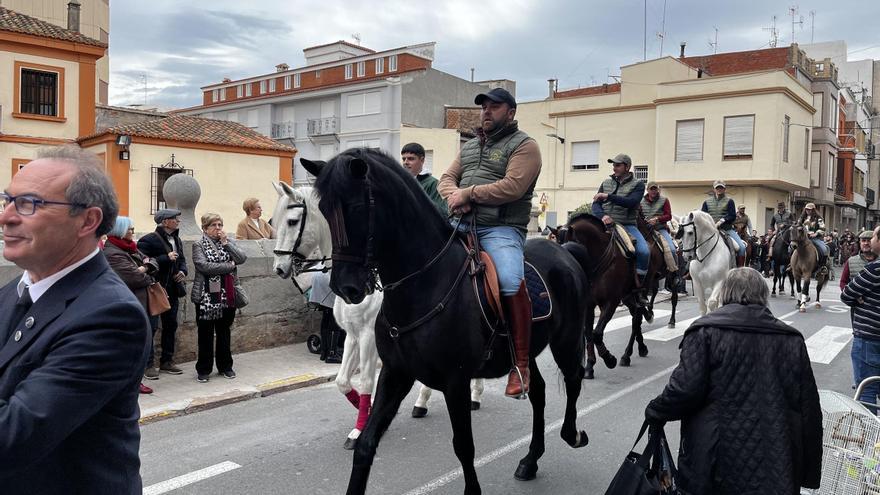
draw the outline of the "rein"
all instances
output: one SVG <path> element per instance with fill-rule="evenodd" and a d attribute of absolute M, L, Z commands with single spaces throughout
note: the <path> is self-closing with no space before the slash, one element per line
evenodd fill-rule
<path fill-rule="evenodd" d="M 693 251 L 696 259 L 701 264 L 716 248 L 720 239 L 720 235 L 716 230 L 712 236 L 699 243 L 695 243 L 695 247 L 686 249 L 682 246 L 682 252 L 684 253 Z M 698 249 L 714 238 L 715 239 L 715 243 L 706 255 L 701 259 L 699 258 Z M 694 226 L 695 239 L 696 237 L 697 229 L 693 220 L 692 222 L 680 224 L 680 228 L 685 228 L 689 226 Z"/>

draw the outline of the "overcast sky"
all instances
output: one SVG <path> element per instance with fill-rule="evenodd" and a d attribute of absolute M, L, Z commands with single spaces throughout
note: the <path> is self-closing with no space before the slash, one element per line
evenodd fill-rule
<path fill-rule="evenodd" d="M 362 45 L 378 51 L 430 41 L 437 42 L 433 67 L 468 80 L 473 67 L 476 80 L 509 78 L 516 81 L 518 101 L 546 98 L 548 78 L 558 78 L 560 90 L 603 83 L 621 67 L 643 59 L 643 24 L 644 0 L 387 0 L 367 2 L 332 0 L 187 0 L 114 0 L 111 4 L 111 68 L 110 101 L 112 105 L 144 104 L 144 75 L 146 75 L 146 105 L 169 109 L 201 104 L 201 87 L 228 78 L 235 79 L 273 72 L 276 64 L 284 62 L 295 68 L 305 65 L 302 48 L 343 39 L 354 43 L 352 35 L 359 34 Z M 687 41 L 687 55 L 710 54 L 717 26 L 719 52 L 751 50 L 769 46 L 771 18 L 776 15 L 780 47 L 792 42 L 792 26 L 788 8 L 795 2 L 770 0 L 647 0 L 647 58 L 659 57 L 662 42 L 656 33 L 664 31 L 663 54 L 678 56 L 680 41 Z M 795 26 L 795 42 L 804 43 L 845 39 L 851 60 L 880 59 L 880 0 L 853 0 L 842 3 L 805 0 L 798 5 L 804 24 Z"/>

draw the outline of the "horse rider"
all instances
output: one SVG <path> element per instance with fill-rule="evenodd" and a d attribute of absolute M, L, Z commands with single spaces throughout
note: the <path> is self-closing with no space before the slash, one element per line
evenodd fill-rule
<path fill-rule="evenodd" d="M 657 182 L 652 181 L 647 184 L 647 193 L 641 201 L 640 206 L 642 214 L 646 219 L 648 224 L 652 226 L 654 230 L 662 236 L 668 246 L 668 250 L 664 250 L 664 257 L 669 271 L 674 273 L 678 269 L 676 261 L 677 250 L 674 242 L 668 230 L 667 223 L 672 219 L 669 199 L 661 195 L 661 188 Z"/>
<path fill-rule="evenodd" d="M 445 201 L 440 195 L 437 189 L 439 181 L 431 175 L 431 173 L 423 170 L 424 166 L 426 153 L 424 147 L 418 143 L 413 142 L 405 145 L 401 150 L 401 161 L 405 169 L 417 180 L 419 184 L 440 212 L 445 217 L 447 213 L 447 206 Z"/>
<path fill-rule="evenodd" d="M 870 230 L 865 230 L 858 235 L 860 252 L 844 261 L 840 279 L 840 284 L 841 292 L 845 288 L 849 281 L 855 278 L 864 268 L 867 264 L 877 260 L 878 256 L 871 250 L 871 239 L 874 233 Z"/>
<path fill-rule="evenodd" d="M 818 214 L 814 203 L 807 203 L 797 223 L 803 226 L 808 233 L 808 237 L 814 245 L 819 253 L 818 268 L 824 268 L 829 251 L 828 247 L 823 240 L 825 231 L 825 222 L 821 215 Z"/>
<path fill-rule="evenodd" d="M 853 247 L 857 242 L 856 237 L 852 231 L 848 228 L 845 228 L 844 232 L 840 235 L 839 244 L 840 249 L 844 252 L 847 257 L 857 254 L 853 252 Z"/>
<path fill-rule="evenodd" d="M 603 181 L 593 198 L 592 207 L 592 214 L 601 220 L 607 227 L 615 223 L 620 224 L 635 241 L 636 257 L 635 269 L 636 273 L 636 285 L 634 293 L 636 304 L 643 308 L 647 306 L 645 280 L 648 270 L 650 258 L 650 253 L 648 244 L 639 230 L 637 224 L 638 210 L 645 191 L 644 183 L 636 179 L 631 171 L 632 162 L 630 157 L 625 154 L 619 154 L 613 158 L 606 160 L 612 164 L 613 174 Z"/>
<path fill-rule="evenodd" d="M 778 202 L 777 209 L 772 218 L 770 228 L 772 231 L 768 245 L 769 248 L 766 257 L 769 261 L 772 257 L 772 249 L 775 242 L 776 236 L 783 227 L 787 228 L 793 224 L 794 220 L 792 213 L 786 209 L 786 206 L 784 202 Z"/>
<path fill-rule="evenodd" d="M 733 228 L 733 222 L 736 218 L 736 210 L 734 200 L 726 196 L 726 184 L 723 180 L 719 179 L 713 183 L 713 195 L 703 202 L 701 210 L 710 214 L 719 230 L 724 232 L 737 243 L 738 247 L 736 259 L 736 266 L 741 268 L 744 264 L 746 247 L 745 243 L 736 232 Z"/>
<path fill-rule="evenodd" d="M 497 270 L 504 311 L 514 350 L 514 367 L 509 374 L 505 396 L 524 399 L 529 387 L 529 347 L 531 335 L 531 304 L 524 281 L 524 245 L 532 204 L 533 191 L 541 168 L 540 150 L 537 142 L 519 129 L 515 117 L 517 104 L 513 96 L 504 88 L 495 88 L 476 96 L 474 103 L 481 106 L 480 119 L 481 127 L 476 130 L 477 136 L 463 145 L 458 156 L 442 176 L 438 190 L 454 215 L 464 215 L 475 210 L 469 221 L 475 221 L 480 244 L 493 260 Z M 463 221 L 458 229 L 465 231 L 470 227 Z"/>
<path fill-rule="evenodd" d="M 746 205 L 739 205 L 736 215 L 736 217 L 733 222 L 734 228 L 738 227 L 742 229 L 746 236 L 749 236 L 752 231 L 752 225 L 750 219 L 746 213 Z"/>

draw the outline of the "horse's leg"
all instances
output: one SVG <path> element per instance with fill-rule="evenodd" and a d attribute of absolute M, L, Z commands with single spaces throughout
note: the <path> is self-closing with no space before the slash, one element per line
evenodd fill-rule
<path fill-rule="evenodd" d="M 376 371 L 379 360 L 375 342 L 375 332 L 373 327 L 364 327 L 359 330 L 358 347 L 359 355 L 360 381 L 361 393 L 359 397 L 358 414 L 355 427 L 349 434 L 344 444 L 344 448 L 351 450 L 366 425 L 372 405 L 372 395 L 376 379 Z"/>
<path fill-rule="evenodd" d="M 638 308 L 634 308 L 637 310 L 630 309 L 631 315 L 631 330 L 627 345 L 620 359 L 620 366 L 629 367 L 631 363 L 631 356 L 633 352 L 633 346 L 636 338 L 637 328 L 640 328 L 642 323 L 642 315 Z"/>
<path fill-rule="evenodd" d="M 422 384 L 420 388 L 419 395 L 416 401 L 411 414 L 413 418 L 424 418 L 427 414 L 427 403 L 430 398 L 432 391 L 430 388 Z"/>
<path fill-rule="evenodd" d="M 698 302 L 699 308 L 701 315 L 705 316 L 708 312 L 706 304 L 706 296 L 705 291 L 703 287 L 702 282 L 699 277 L 692 273 L 692 281 L 694 292 Z"/>
<path fill-rule="evenodd" d="M 720 294 L 721 284 L 719 281 L 713 288 L 706 305 L 708 311 L 713 311 L 719 307 L 720 303 Z"/>
<path fill-rule="evenodd" d="M 474 465 L 475 447 L 474 448 L 471 418 L 471 412 L 468 399 L 469 393 L 468 381 L 461 379 L 448 385 L 444 394 L 453 432 L 453 437 L 452 441 L 455 453 L 461 465 L 465 484 L 465 495 L 477 495 L 481 493 Z M 529 396 L 535 393 L 533 386 L 530 382 Z"/>
<path fill-rule="evenodd" d="M 587 355 L 584 379 L 594 379 L 594 366 L 597 360 L 595 350 L 592 333 L 593 329 L 595 314 L 595 305 L 591 305 L 586 309 L 585 320 L 585 327 L 584 336 L 586 352 Z"/>
<path fill-rule="evenodd" d="M 534 479 L 538 468 L 537 462 L 545 452 L 544 431 L 545 421 L 544 414 L 546 397 L 545 396 L 546 384 L 533 358 L 530 363 L 530 372 L 531 380 L 529 392 L 529 399 L 531 403 L 533 415 L 533 421 L 532 436 L 527 455 L 520 460 L 514 474 L 517 480 L 526 481 Z"/>
<path fill-rule="evenodd" d="M 668 323 L 668 328 L 675 328 L 676 324 L 676 311 L 678 300 L 678 291 L 674 287 L 671 291 L 672 295 L 671 300 L 671 314 L 670 319 Z"/>
<path fill-rule="evenodd" d="M 599 319 L 593 332 L 593 340 L 598 354 L 603 360 L 606 366 L 610 369 L 616 368 L 617 362 L 617 358 L 608 350 L 603 341 L 604 329 L 616 310 L 616 303 L 607 302 L 602 308 L 600 314 Z"/>
<path fill-rule="evenodd" d="M 360 353 L 358 342 L 358 335 L 353 331 L 348 331 L 344 344 L 343 354 L 341 364 L 335 380 L 335 383 L 340 391 L 355 408 L 359 408 L 360 397 L 359 392 L 352 387 L 352 380 L 359 358 Z"/>
<path fill-rule="evenodd" d="M 774 264 L 773 269 L 773 284 L 772 288 L 771 297 L 776 297 L 777 293 L 777 284 L 782 278 L 777 264 Z M 780 291 L 783 292 L 785 288 L 781 288 Z"/>
<path fill-rule="evenodd" d="M 354 451 L 352 469 L 346 495 L 361 495 L 365 494 L 371 468 L 378 444 L 382 435 L 386 431 L 394 417 L 401 403 L 412 387 L 415 378 L 392 370 L 387 366 L 382 368 L 379 378 L 379 383 L 376 400 L 368 422 L 356 445 Z"/>
<path fill-rule="evenodd" d="M 787 273 L 788 274 L 790 293 L 791 297 L 795 297 L 795 277 L 793 271 L 794 270 L 788 270 Z"/>
<path fill-rule="evenodd" d="M 471 410 L 474 411 L 479 410 L 481 406 L 481 400 L 484 389 L 484 378 L 475 378 L 471 380 Z"/>

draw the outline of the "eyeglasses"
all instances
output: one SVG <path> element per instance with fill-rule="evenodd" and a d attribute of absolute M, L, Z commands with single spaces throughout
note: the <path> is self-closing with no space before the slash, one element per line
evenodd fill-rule
<path fill-rule="evenodd" d="M 89 206 L 81 203 L 76 203 L 52 201 L 46 200 L 29 195 L 12 196 L 6 193 L 0 193 L 0 206 L 4 211 L 10 203 L 14 204 L 17 213 L 22 216 L 29 216 L 34 214 L 38 206 L 53 205 L 59 205 L 83 208 L 87 208 Z"/>

